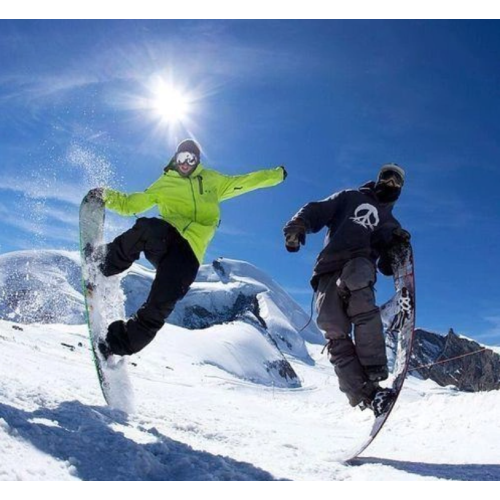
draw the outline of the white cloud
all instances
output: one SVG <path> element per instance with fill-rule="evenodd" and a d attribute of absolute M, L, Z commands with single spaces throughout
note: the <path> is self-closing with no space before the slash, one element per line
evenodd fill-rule
<path fill-rule="evenodd" d="M 228 225 L 224 223 L 221 223 L 220 227 L 218 228 L 217 232 L 224 235 L 233 236 L 252 236 L 252 233 L 249 232 L 234 226 Z"/>
<path fill-rule="evenodd" d="M 75 205 L 79 205 L 83 196 L 85 191 L 82 186 L 48 177 L 44 177 L 39 173 L 35 176 L 29 178 L 12 175 L 6 175 L 0 176 L 0 190 L 6 190 L 22 194 L 28 198 L 37 199 L 51 199 L 69 203 Z"/>
<path fill-rule="evenodd" d="M 46 244 L 52 240 L 70 242 L 76 245 L 78 242 L 78 208 L 72 205 L 65 209 L 53 206 L 45 199 L 39 198 L 24 198 L 26 199 L 13 201 L 9 204 L 4 203 L 0 203 L 0 216 L 2 220 L 2 224 L 14 228 L 30 235 L 28 239 L 24 237 L 25 248 L 31 248 Z"/>
<path fill-rule="evenodd" d="M 66 228 L 58 227 L 44 223 L 40 224 L 35 222 L 16 220 L 9 220 L 7 224 L 33 236 L 27 239 L 22 240 L 25 248 L 33 248 L 42 246 L 53 245 L 55 241 L 60 241 L 69 243 L 73 246 L 78 246 L 79 238 L 78 230 L 74 228 Z"/>
<path fill-rule="evenodd" d="M 56 221 L 63 224 L 78 227 L 79 221 L 79 213 L 77 207 L 66 210 L 50 207 L 46 207 L 45 212 L 45 216 L 49 219 Z"/>
<path fill-rule="evenodd" d="M 26 199 L 39 200 L 53 200 L 79 206 L 84 195 L 93 187 L 110 185 L 111 181 L 116 183 L 116 177 L 113 166 L 104 156 L 78 144 L 71 144 L 63 158 L 57 161 L 58 167 L 52 166 L 39 168 L 33 171 L 29 177 L 25 177 L 13 172 L 0 175 L 0 190 L 9 191 L 23 195 Z M 61 178 L 70 174 L 74 180 L 70 181 Z M 68 173 L 68 169 L 74 170 Z"/>
<path fill-rule="evenodd" d="M 284 287 L 285 290 L 288 294 L 293 295 L 312 295 L 313 293 L 313 289 L 309 286 L 307 287 Z"/>
<path fill-rule="evenodd" d="M 488 316 L 483 319 L 492 324 L 492 327 L 485 332 L 481 334 L 475 336 L 476 340 L 487 345 L 500 345 L 500 316 L 493 315 L 495 316 Z"/>

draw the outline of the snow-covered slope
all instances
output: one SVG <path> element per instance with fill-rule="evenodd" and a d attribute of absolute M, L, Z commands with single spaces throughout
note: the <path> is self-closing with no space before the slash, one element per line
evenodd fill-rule
<path fill-rule="evenodd" d="M 0 255 L 0 318 L 25 323 L 51 323 L 58 322 L 68 324 L 81 324 L 85 321 L 83 313 L 84 309 L 81 288 L 81 280 L 80 261 L 78 253 L 64 251 L 46 250 L 44 251 L 23 251 Z"/>
<path fill-rule="evenodd" d="M 169 326 L 155 342 L 155 348 L 148 348 L 131 360 L 130 372 L 136 391 L 137 413 L 128 416 L 105 406 L 97 382 L 83 326 L 51 325 L 22 325 L 0 320 L 0 451 L 0 480 L 111 480 L 116 479 L 153 480 L 247 479 L 346 480 L 500 480 L 500 456 L 498 452 L 500 394 L 496 392 L 468 394 L 438 387 L 431 382 L 409 379 L 395 410 L 360 466 L 347 467 L 338 460 L 363 439 L 370 425 L 371 415 L 350 408 L 337 387 L 337 380 L 330 365 L 320 353 L 320 346 L 309 345 L 315 365 L 292 359 L 292 364 L 302 381 L 302 388 L 276 388 L 245 382 L 210 364 L 194 364 L 185 349 L 192 339 L 186 338 L 185 345 L 179 344 L 187 330 Z"/>
<path fill-rule="evenodd" d="M 218 259 L 211 264 L 202 266 L 196 281 L 185 298 L 178 303 L 167 323 L 196 332 L 182 337 L 192 339 L 192 352 L 202 352 L 193 345 L 204 344 L 205 337 L 220 339 L 195 362 L 224 366 L 231 373 L 267 385 L 301 385 L 291 366 L 282 355 L 300 359 L 307 363 L 313 363 L 305 343 L 323 344 L 323 336 L 306 314 L 280 286 L 264 273 L 248 263 L 229 259 Z M 81 324 L 85 321 L 78 254 L 64 251 L 41 251 L 37 252 L 18 252 L 0 256 L 0 318 L 23 323 L 49 323 Z M 455 385 L 462 390 L 481 390 L 498 388 L 500 376 L 500 357 L 490 349 L 471 355 L 474 351 L 481 351 L 481 346 L 456 335 L 442 336 L 418 329 L 411 364 L 411 374 L 436 381 L 441 385 Z M 154 275 L 153 271 L 138 264 L 119 277 L 126 298 L 125 307 L 127 316 L 132 315 L 147 298 Z M 239 352 L 242 345 L 247 348 L 251 342 L 253 355 L 244 363 L 250 370 L 236 368 L 242 362 L 229 352 Z M 231 323 L 239 326 L 233 329 L 215 328 Z M 267 375 L 261 377 L 263 365 Z M 452 357 L 454 362 L 441 363 Z M 393 356 L 388 348 L 389 360 Z"/>
<path fill-rule="evenodd" d="M 228 259 L 219 259 L 211 264 L 202 266 L 195 281 L 186 297 L 178 303 L 168 322 L 175 325 L 191 329 L 204 329 L 212 326 L 239 321 L 248 321 L 262 328 L 270 339 L 282 352 L 307 361 L 311 361 L 305 345 L 305 341 L 320 344 L 324 342 L 322 334 L 313 322 L 303 329 L 309 320 L 308 316 L 298 305 L 280 286 L 264 273 L 249 263 Z M 154 273 L 140 266 L 135 266 L 122 278 L 122 285 L 127 298 L 126 307 L 127 314 L 133 314 L 145 300 L 149 291 Z"/>
<path fill-rule="evenodd" d="M 244 380 L 275 387 L 300 387 L 300 381 L 285 355 L 295 357 L 307 363 L 313 362 L 306 348 L 305 339 L 321 343 L 322 335 L 313 323 L 301 332 L 297 330 L 308 322 L 307 316 L 291 298 L 270 278 L 250 264 L 229 260 L 221 260 L 201 267 L 197 280 L 188 294 L 178 305 L 168 322 L 181 328 L 166 328 L 157 335 L 175 338 L 170 349 L 179 351 L 193 363 L 213 365 Z M 72 325 L 85 323 L 78 252 L 40 251 L 36 252 L 17 252 L 0 256 L 0 318 L 26 324 L 39 323 L 49 324 L 58 323 Z M 155 273 L 139 265 L 135 265 L 120 277 L 126 300 L 125 306 L 127 315 L 133 314 L 146 299 Z"/>
<path fill-rule="evenodd" d="M 64 252 L 42 252 L 35 267 L 27 252 L 0 256 L 0 278 L 5 291 L 23 290 L 14 303 L 2 301 L 0 327 L 0 480 L 114 480 L 285 479 L 308 480 L 500 480 L 500 426 L 500 392 L 467 394 L 410 377 L 388 422 L 357 468 L 341 464 L 342 456 L 365 439 L 372 422 L 371 414 L 350 408 L 339 389 L 334 371 L 321 350 L 320 337 L 314 327 L 298 332 L 308 318 L 273 281 L 249 264 L 225 259 L 202 268 L 196 284 L 151 345 L 130 360 L 129 370 L 136 394 L 136 413 L 127 415 L 106 407 L 98 385 L 85 326 L 78 323 L 79 268 L 77 255 Z M 136 307 L 148 289 L 153 273 L 136 265 L 123 279 L 129 308 Z M 47 302 L 52 306 L 32 324 L 22 324 L 16 319 L 27 309 L 32 321 Z M 55 317 L 68 320 L 66 324 L 51 323 Z M 30 310 L 28 297 L 38 301 Z"/>
<path fill-rule="evenodd" d="M 323 343 L 323 337 L 313 323 L 298 334 L 298 330 L 308 322 L 308 317 L 298 305 L 280 286 L 264 273 L 249 263 L 227 259 L 219 259 L 212 264 L 201 266 L 197 279 L 189 293 L 178 305 L 168 322 L 188 328 L 202 328 L 230 321 L 247 313 L 246 303 L 241 297 L 258 299 L 257 309 L 270 330 L 283 349 L 294 355 L 308 357 L 302 342 Z M 0 318 L 27 324 L 32 323 L 50 323 L 81 324 L 85 322 L 83 297 L 81 287 L 80 255 L 76 252 L 53 250 L 15 252 L 0 255 Z M 122 287 L 126 297 L 126 315 L 132 315 L 146 299 L 155 273 L 140 265 L 135 264 L 121 276 Z"/>

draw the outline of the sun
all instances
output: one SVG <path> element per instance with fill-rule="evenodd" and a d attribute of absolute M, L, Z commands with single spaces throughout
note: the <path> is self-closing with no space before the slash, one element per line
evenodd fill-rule
<path fill-rule="evenodd" d="M 158 116 L 162 123 L 169 125 L 173 125 L 185 122 L 189 116 L 191 101 L 188 94 L 172 85 L 165 82 L 158 82 L 154 87 L 152 92 L 151 105 L 152 111 Z"/>

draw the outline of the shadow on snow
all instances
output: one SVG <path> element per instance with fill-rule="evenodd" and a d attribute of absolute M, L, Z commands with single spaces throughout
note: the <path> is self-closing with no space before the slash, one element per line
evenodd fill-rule
<path fill-rule="evenodd" d="M 413 462 L 385 459 L 370 457 L 359 458 L 351 462 L 352 465 L 377 464 L 388 466 L 413 474 L 450 480 L 471 481 L 500 481 L 500 464 L 444 464 Z"/>
<path fill-rule="evenodd" d="M 274 480 L 272 475 L 250 464 L 202 451 L 195 450 L 187 445 L 164 436 L 155 429 L 147 429 L 130 427 L 131 432 L 139 432 L 147 443 L 139 443 L 126 437 L 123 432 L 112 428 L 128 425 L 126 414 L 103 407 L 93 407 L 84 405 L 77 401 L 63 402 L 55 409 L 43 408 L 28 412 L 0 403 L 0 418 L 5 420 L 9 427 L 15 430 L 15 434 L 48 455 L 71 464 L 75 471 L 74 476 L 84 480 Z M 46 425 L 39 419 L 50 420 Z"/>

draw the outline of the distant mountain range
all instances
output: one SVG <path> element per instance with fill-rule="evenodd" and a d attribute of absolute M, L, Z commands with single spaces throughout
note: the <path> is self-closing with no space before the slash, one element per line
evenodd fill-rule
<path fill-rule="evenodd" d="M 306 343 L 323 344 L 323 336 L 312 321 L 305 329 L 309 317 L 287 293 L 267 275 L 249 263 L 226 259 L 220 259 L 201 267 L 196 281 L 187 295 L 177 306 L 167 323 L 192 330 L 202 330 L 217 325 L 242 322 L 251 325 L 262 334 L 276 354 L 274 361 L 267 360 L 269 367 L 290 386 L 301 385 L 286 355 L 309 364 L 315 363 L 308 352 Z M 83 297 L 81 291 L 80 258 L 77 252 L 46 250 L 42 251 L 23 251 L 0 255 L 0 318 L 18 323 L 81 324 L 85 322 Z M 486 391 L 500 388 L 500 355 L 476 342 L 455 334 L 451 329 L 447 337 L 426 330 L 418 329 L 410 366 L 410 375 L 434 381 L 443 386 L 451 385 L 462 391 Z M 147 297 L 155 273 L 139 265 L 133 265 L 122 277 L 122 287 L 126 298 L 125 307 L 127 315 L 134 313 Z"/>
<path fill-rule="evenodd" d="M 443 336 L 418 328 L 415 333 L 416 337 L 410 367 L 410 374 L 425 379 L 430 379 L 442 386 L 454 386 L 459 390 L 469 392 L 486 391 L 500 389 L 500 355 L 492 350 L 485 347 L 474 341 L 458 335 L 451 328 L 447 335 Z"/>

